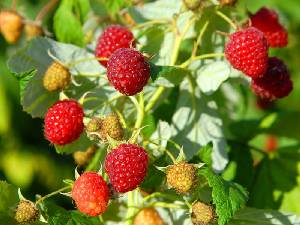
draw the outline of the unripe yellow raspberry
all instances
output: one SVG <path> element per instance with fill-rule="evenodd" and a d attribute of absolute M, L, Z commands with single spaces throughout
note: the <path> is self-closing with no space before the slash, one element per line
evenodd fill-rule
<path fill-rule="evenodd" d="M 63 90 L 67 88 L 71 81 L 71 75 L 68 69 L 59 63 L 55 61 L 48 67 L 48 68 L 43 78 L 43 85 L 47 91 L 56 91 Z"/>

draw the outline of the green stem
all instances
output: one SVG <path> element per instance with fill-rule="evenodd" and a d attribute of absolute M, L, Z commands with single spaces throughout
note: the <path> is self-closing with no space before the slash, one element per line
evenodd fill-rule
<path fill-rule="evenodd" d="M 200 41 L 201 42 L 206 31 L 209 24 L 209 21 L 206 21 L 201 30 L 195 44 L 194 48 L 192 52 L 192 57 L 194 57 L 195 56 L 200 45 Z"/>
<path fill-rule="evenodd" d="M 137 109 L 138 107 L 138 112 L 137 119 L 135 124 L 135 128 L 137 129 L 141 128 L 144 118 L 145 113 L 144 104 L 144 96 L 142 91 L 139 95 L 139 101 L 138 105 Z"/>
<path fill-rule="evenodd" d="M 67 66 L 69 68 L 73 67 L 78 64 L 85 62 L 96 60 L 100 61 L 103 60 L 108 60 L 107 58 L 99 57 L 92 57 L 88 58 L 85 58 L 70 62 Z"/>
<path fill-rule="evenodd" d="M 175 25 L 174 32 L 175 38 L 172 57 L 171 56 L 171 61 L 170 65 L 172 66 L 176 64 L 182 40 L 192 24 L 194 23 L 195 19 L 196 18 L 192 18 L 186 25 L 181 34 L 180 35 L 176 26 L 176 22 Z M 165 90 L 165 87 L 161 87 L 163 86 L 159 87 L 149 101 L 145 109 L 146 112 L 149 112 L 154 106 L 158 100 Z"/>
<path fill-rule="evenodd" d="M 150 141 L 146 141 L 143 143 L 148 144 L 146 143 L 152 144 L 158 146 L 158 150 L 159 148 L 163 148 L 164 152 L 169 156 L 173 163 L 177 162 L 176 161 L 175 157 L 174 157 L 170 151 L 162 146 L 154 142 L 149 140 Z"/>
<path fill-rule="evenodd" d="M 59 189 L 56 191 L 46 195 L 37 200 L 35 204 L 37 205 L 38 204 L 48 198 L 55 195 L 60 193 L 61 192 L 71 188 L 71 186 L 66 186 L 68 187 L 64 187 L 60 189 Z"/>
<path fill-rule="evenodd" d="M 216 14 L 229 24 L 234 30 L 237 30 L 237 27 L 234 23 L 230 18 L 220 11 L 216 11 Z"/>
<path fill-rule="evenodd" d="M 184 206 L 172 203 L 158 202 L 153 202 L 155 203 L 151 204 L 152 206 L 157 207 L 170 208 L 177 209 L 181 209 L 185 208 Z"/>
<path fill-rule="evenodd" d="M 220 57 L 224 57 L 224 53 L 207 53 L 209 54 L 205 54 L 198 56 L 194 56 L 189 59 L 185 62 L 180 65 L 180 67 L 185 68 L 193 61 L 198 60 L 210 58 Z"/>
<path fill-rule="evenodd" d="M 166 19 L 162 19 L 160 20 L 152 20 L 144 23 L 138 24 L 132 27 L 132 29 L 139 29 L 150 25 L 159 24 L 166 24 L 170 22 L 170 21 Z"/>
<path fill-rule="evenodd" d="M 145 110 L 146 112 L 146 113 L 150 111 L 154 106 L 159 98 L 161 96 L 165 89 L 164 87 L 160 86 L 155 92 L 153 96 L 151 98 L 146 106 Z"/>
<path fill-rule="evenodd" d="M 134 192 L 132 191 L 130 191 L 127 196 L 128 200 L 127 201 L 127 208 L 126 221 L 125 225 L 132 225 L 132 217 L 133 217 L 135 212 L 135 208 L 133 207 L 134 205 Z"/>

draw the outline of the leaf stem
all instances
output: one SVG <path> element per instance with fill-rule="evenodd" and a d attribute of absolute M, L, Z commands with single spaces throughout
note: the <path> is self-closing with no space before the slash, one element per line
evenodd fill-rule
<path fill-rule="evenodd" d="M 89 58 L 85 58 L 81 59 L 71 62 L 67 65 L 69 68 L 73 67 L 78 64 L 85 62 L 96 60 L 100 61 L 103 60 L 108 60 L 107 58 L 99 57 L 91 57 Z"/>
<path fill-rule="evenodd" d="M 185 208 L 185 207 L 178 204 L 171 203 L 159 202 L 153 202 L 155 203 L 151 204 L 152 206 L 166 208 L 181 209 Z"/>
<path fill-rule="evenodd" d="M 159 20 L 153 20 L 149 21 L 139 24 L 136 25 L 131 28 L 133 29 L 139 29 L 150 25 L 159 24 L 166 24 L 170 22 L 170 21 L 166 19 L 163 19 Z"/>
<path fill-rule="evenodd" d="M 180 67 L 185 68 L 193 61 L 204 59 L 211 58 L 219 57 L 223 57 L 225 56 L 224 53 L 209 53 L 207 54 L 200 55 L 198 56 L 194 56 L 189 59 L 180 65 Z"/>
<path fill-rule="evenodd" d="M 48 198 L 57 194 L 58 194 L 63 191 L 67 190 L 71 188 L 71 186 L 68 186 L 64 187 L 46 195 L 37 200 L 35 204 L 37 205 L 38 204 Z"/>
<path fill-rule="evenodd" d="M 234 30 L 237 30 L 237 27 L 233 21 L 226 15 L 220 11 L 216 11 L 216 14 L 229 24 Z"/>
<path fill-rule="evenodd" d="M 176 22 L 174 22 L 174 33 L 175 37 L 172 58 L 171 56 L 171 61 L 170 65 L 172 66 L 175 65 L 177 60 L 181 44 L 183 38 L 191 26 L 195 21 L 196 18 L 194 16 L 192 19 L 188 21 L 185 27 L 182 32 L 183 33 L 179 33 L 177 26 L 176 27 Z M 165 87 L 160 86 L 156 91 L 149 101 L 145 109 L 146 112 L 149 112 L 154 106 L 158 100 L 165 90 Z"/>
<path fill-rule="evenodd" d="M 35 21 L 41 21 L 48 12 L 52 10 L 59 1 L 60 0 L 52 0 L 50 1 L 40 10 L 35 19 Z"/>
<path fill-rule="evenodd" d="M 15 11 L 16 11 L 17 4 L 17 0 L 12 0 L 11 9 Z"/>

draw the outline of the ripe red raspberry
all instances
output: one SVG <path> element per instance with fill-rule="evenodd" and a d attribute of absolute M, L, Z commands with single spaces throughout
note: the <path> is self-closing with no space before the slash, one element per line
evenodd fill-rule
<path fill-rule="evenodd" d="M 141 53 L 136 50 L 128 48 L 121 48 L 114 52 L 110 58 L 108 62 L 107 69 L 107 75 L 110 82 L 118 91 L 125 95 L 131 96 L 136 94 L 142 91 L 144 86 L 146 85 L 150 76 L 150 65 L 146 62 L 144 57 Z"/>
<path fill-rule="evenodd" d="M 279 22 L 277 13 L 274 11 L 263 7 L 253 15 L 250 16 L 251 26 L 255 27 L 264 33 L 270 47 L 285 47 L 288 43 L 288 32 Z"/>
<path fill-rule="evenodd" d="M 135 47 L 135 43 L 133 34 L 125 27 L 118 25 L 111 25 L 106 28 L 101 35 L 98 40 L 95 52 L 96 57 L 103 58 L 110 58 L 111 54 L 115 52 L 117 49 Z M 107 65 L 107 60 L 100 60 L 99 62 L 104 66 L 106 67 Z"/>
<path fill-rule="evenodd" d="M 226 45 L 225 50 L 225 55 L 227 59 L 235 69 L 239 70 L 251 77 L 254 78 L 262 76 L 265 72 L 267 68 L 268 58 L 268 46 L 267 41 L 262 32 L 255 28 L 251 27 L 238 31 L 231 35 L 229 40 Z"/>
<path fill-rule="evenodd" d="M 135 189 L 139 185 L 143 182 L 145 176 L 146 176 L 148 164 L 148 155 L 146 151 L 142 147 L 132 144 L 121 144 L 116 148 L 111 151 L 106 157 L 105 164 L 105 170 L 109 177 L 111 183 L 116 192 L 124 193 Z"/>
<path fill-rule="evenodd" d="M 71 194 L 73 200 L 75 201 L 76 205 L 80 212 L 84 213 L 91 216 L 97 216 L 105 211 L 107 207 L 109 199 L 109 189 L 104 179 L 98 174 L 94 172 L 85 172 L 76 180 L 73 186 Z"/>
<path fill-rule="evenodd" d="M 75 140 L 80 136 L 82 132 L 84 127 L 83 120 L 84 113 L 82 108 L 78 102 L 74 100 L 64 100 L 56 102 L 53 106 L 51 106 L 48 110 L 45 116 L 44 127 L 44 131 L 46 139 L 55 144 L 60 145 L 64 145 L 69 143 Z"/>
<path fill-rule="evenodd" d="M 255 79 L 252 80 L 251 86 L 254 93 L 262 98 L 270 100 L 273 100 L 287 96 L 291 92 L 293 88 L 293 84 L 290 78 L 289 72 L 286 66 L 283 61 L 275 57 L 274 57 L 269 58 L 269 59 L 267 72 L 265 73 L 263 77 Z"/>

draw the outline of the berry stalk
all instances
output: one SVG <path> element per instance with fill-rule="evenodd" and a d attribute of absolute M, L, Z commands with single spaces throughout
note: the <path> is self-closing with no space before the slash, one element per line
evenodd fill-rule
<path fill-rule="evenodd" d="M 48 194 L 38 199 L 35 204 L 37 205 L 46 199 L 60 193 L 69 189 L 71 189 L 71 186 L 68 186 L 64 187 L 60 189 L 58 189 L 58 190 Z"/>

